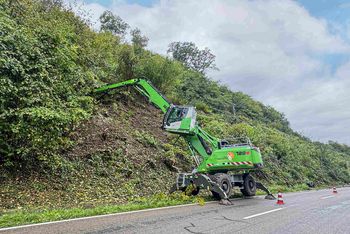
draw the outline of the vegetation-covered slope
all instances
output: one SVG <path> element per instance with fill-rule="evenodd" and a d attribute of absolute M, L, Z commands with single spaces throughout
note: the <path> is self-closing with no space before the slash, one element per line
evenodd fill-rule
<path fill-rule="evenodd" d="M 101 84 L 142 77 L 148 79 L 176 104 L 194 104 L 200 112 L 198 119 L 207 131 L 216 136 L 249 136 L 254 144 L 261 148 L 265 164 L 264 173 L 257 173 L 258 177 L 272 184 L 291 186 L 311 181 L 317 184 L 350 183 L 348 164 L 350 159 L 350 150 L 348 146 L 335 143 L 325 144 L 311 141 L 290 129 L 288 122 L 282 114 L 240 92 L 233 92 L 202 74 L 186 68 L 181 63 L 150 52 L 134 44 L 128 44 L 109 32 L 95 32 L 83 21 L 69 10 L 51 1 L 13 1 L 1 0 L 0 5 L 0 86 L 0 208 L 7 209 L 25 206 L 38 207 L 92 205 L 107 203 L 123 202 L 134 196 L 144 196 L 167 191 L 177 171 L 190 171 L 192 162 L 184 142 L 160 130 L 161 116 L 160 112 L 147 104 L 142 97 L 127 89 L 120 94 L 104 97 L 94 95 L 92 91 Z M 235 113 L 231 112 L 235 103 Z"/>

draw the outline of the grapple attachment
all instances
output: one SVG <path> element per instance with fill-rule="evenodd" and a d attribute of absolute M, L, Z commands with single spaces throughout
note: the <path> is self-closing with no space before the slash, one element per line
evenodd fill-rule
<path fill-rule="evenodd" d="M 202 174 L 180 173 L 179 175 L 178 173 L 177 181 L 173 186 L 170 191 L 170 193 L 174 192 L 178 190 L 184 190 L 188 185 L 193 184 L 197 187 L 201 189 L 206 189 L 219 195 L 221 200 L 219 204 L 226 205 L 231 205 L 233 204 L 229 199 L 226 193 L 222 190 L 218 184 L 213 181 L 206 175 Z"/>

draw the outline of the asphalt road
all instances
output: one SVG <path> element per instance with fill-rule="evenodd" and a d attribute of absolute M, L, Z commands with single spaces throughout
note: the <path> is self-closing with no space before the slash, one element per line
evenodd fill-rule
<path fill-rule="evenodd" d="M 0 229 L 0 234 L 7 233 L 87 233 L 91 234 L 120 233 L 214 233 L 279 233 L 350 233 L 350 187 L 338 188 L 338 194 L 333 194 L 331 190 L 323 190 L 283 194 L 285 205 L 276 205 L 276 201 L 266 200 L 259 196 L 251 199 L 239 199 L 233 200 L 235 205 L 229 206 L 220 205 L 216 202 L 207 204 L 203 206 L 196 205 L 121 214 L 104 216 L 52 223 L 41 225 L 28 226 L 14 229 Z"/>

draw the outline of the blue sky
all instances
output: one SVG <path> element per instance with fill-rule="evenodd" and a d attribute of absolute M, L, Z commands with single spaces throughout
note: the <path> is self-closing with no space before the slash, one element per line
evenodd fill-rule
<path fill-rule="evenodd" d="M 309 11 L 309 13 L 315 17 L 320 18 L 326 19 L 330 23 L 334 23 L 338 25 L 341 25 L 345 27 L 349 27 L 350 23 L 350 0 L 297 0 L 303 7 Z M 319 58 L 330 65 L 333 73 L 339 66 L 345 63 L 349 60 L 349 56 L 342 54 L 330 54 Z M 348 35 L 344 32 L 339 32 L 343 39 L 349 41 Z"/>
<path fill-rule="evenodd" d="M 325 18 L 329 20 L 340 22 L 349 20 L 350 10 L 350 1 L 348 0 L 298 0 L 298 2 L 302 5 L 313 15 L 317 17 L 320 17 Z"/>

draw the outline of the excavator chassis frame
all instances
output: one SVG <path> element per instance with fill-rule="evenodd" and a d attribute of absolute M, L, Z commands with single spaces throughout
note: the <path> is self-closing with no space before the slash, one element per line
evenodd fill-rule
<path fill-rule="evenodd" d="M 217 183 L 210 179 L 208 175 L 198 173 L 192 174 L 194 173 L 178 173 L 176 182 L 173 186 L 170 191 L 170 194 L 178 190 L 182 190 L 191 184 L 193 184 L 201 189 L 206 189 L 210 191 L 218 194 L 221 198 L 221 203 L 228 204 L 227 202 L 222 202 L 222 201 L 228 201 L 230 204 L 228 195 L 225 193 Z M 243 187 L 243 174 L 232 174 L 234 175 L 229 175 L 232 185 L 240 188 L 241 190 Z M 275 198 L 267 188 L 260 182 L 256 182 L 256 188 L 262 190 L 268 194 L 265 198 L 271 200 Z"/>

